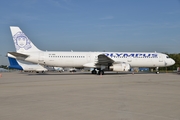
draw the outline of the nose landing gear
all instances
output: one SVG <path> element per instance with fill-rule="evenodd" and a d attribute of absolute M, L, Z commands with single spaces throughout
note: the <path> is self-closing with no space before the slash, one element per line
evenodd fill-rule
<path fill-rule="evenodd" d="M 156 74 L 159 74 L 159 67 L 156 67 Z"/>

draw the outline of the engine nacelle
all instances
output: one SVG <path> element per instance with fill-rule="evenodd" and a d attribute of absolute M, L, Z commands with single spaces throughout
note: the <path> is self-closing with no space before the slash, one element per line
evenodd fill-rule
<path fill-rule="evenodd" d="M 117 64 L 113 64 L 113 66 L 110 66 L 110 69 L 113 71 L 119 72 L 124 71 L 129 71 L 130 69 L 130 65 L 126 63 L 121 63 Z"/>

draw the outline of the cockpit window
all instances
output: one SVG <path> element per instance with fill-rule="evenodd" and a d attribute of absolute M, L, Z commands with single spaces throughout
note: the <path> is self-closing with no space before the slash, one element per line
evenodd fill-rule
<path fill-rule="evenodd" d="M 166 58 L 169 58 L 169 56 L 166 56 Z"/>

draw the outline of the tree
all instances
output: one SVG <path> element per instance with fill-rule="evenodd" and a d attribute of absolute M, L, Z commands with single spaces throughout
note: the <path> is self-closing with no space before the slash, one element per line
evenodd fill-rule
<path fill-rule="evenodd" d="M 179 68 L 180 66 L 180 53 L 178 54 L 168 54 L 170 58 L 173 58 L 171 59 L 175 60 L 175 64 L 173 66 L 167 67 L 167 70 L 176 70 L 178 66 Z"/>

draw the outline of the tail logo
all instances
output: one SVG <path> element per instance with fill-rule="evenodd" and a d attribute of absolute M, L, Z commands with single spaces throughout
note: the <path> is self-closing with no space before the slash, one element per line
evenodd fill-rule
<path fill-rule="evenodd" d="M 16 49 L 19 50 L 20 48 L 24 48 L 26 50 L 30 49 L 32 46 L 31 47 L 31 42 L 26 35 L 22 32 L 17 32 L 13 37 L 13 38 L 15 45 Z"/>

